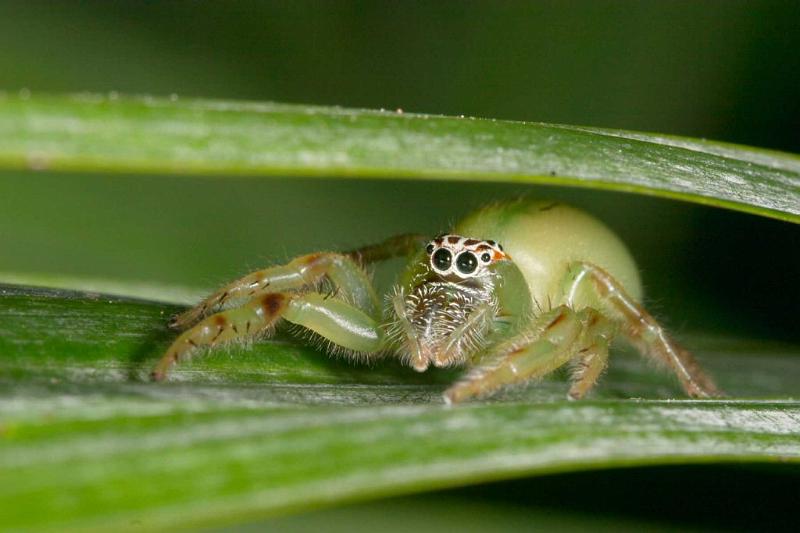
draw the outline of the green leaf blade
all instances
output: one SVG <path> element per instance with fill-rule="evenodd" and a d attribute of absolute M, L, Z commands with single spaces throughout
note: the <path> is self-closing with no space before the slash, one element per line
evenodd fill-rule
<path fill-rule="evenodd" d="M 145 98 L 125 99 L 88 95 L 69 97 L 20 97 L 5 95 L 0 100 L 0 168 L 98 172 L 219 175 L 449 179 L 539 183 L 633 191 L 730 208 L 796 222 L 800 221 L 800 160 L 794 155 L 704 141 L 592 128 L 281 104 Z"/>
<path fill-rule="evenodd" d="M 741 353 L 713 354 L 720 341 L 697 339 L 700 357 L 709 362 L 723 386 L 747 374 L 750 399 L 703 401 L 653 399 L 680 394 L 671 380 L 624 356 L 615 358 L 593 401 L 564 401 L 565 382 L 555 379 L 512 391 L 492 402 L 447 408 L 439 395 L 454 373 L 420 375 L 390 363 L 371 368 L 355 367 L 283 340 L 259 343 L 251 350 L 221 350 L 181 367 L 168 384 L 147 383 L 145 375 L 169 339 L 163 322 L 175 306 L 78 293 L 6 287 L 3 291 L 0 378 L 2 385 L 0 448 L 0 502 L 6 527 L 159 528 L 233 522 L 329 504 L 529 475 L 624 466 L 737 461 L 800 462 L 800 402 L 790 399 L 800 362 L 790 357 L 778 373 L 763 361 L 791 347 L 758 343 L 740 346 Z M 42 328 L 55 317 L 64 320 L 56 330 Z"/>

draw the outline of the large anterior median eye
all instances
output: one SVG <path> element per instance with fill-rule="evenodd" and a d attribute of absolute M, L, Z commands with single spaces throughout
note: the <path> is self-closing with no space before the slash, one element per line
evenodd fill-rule
<path fill-rule="evenodd" d="M 478 265 L 478 261 L 475 255 L 469 252 L 463 252 L 456 258 L 456 264 L 457 268 L 461 273 L 465 274 L 469 274 L 474 273 Z"/>
<path fill-rule="evenodd" d="M 434 252 L 432 259 L 433 264 L 436 269 L 441 271 L 445 271 L 449 269 L 452 263 L 452 255 L 450 251 L 446 249 L 442 248 Z"/>

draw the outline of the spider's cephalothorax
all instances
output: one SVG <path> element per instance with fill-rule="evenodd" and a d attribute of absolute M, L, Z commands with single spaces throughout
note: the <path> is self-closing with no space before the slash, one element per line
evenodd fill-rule
<path fill-rule="evenodd" d="M 498 303 L 495 291 L 498 275 L 493 266 L 499 261 L 509 260 L 502 247 L 495 242 L 454 235 L 441 235 L 428 243 L 416 267 L 405 283 L 397 288 L 387 307 L 387 321 L 388 343 L 414 370 L 423 371 L 431 365 L 444 367 L 463 363 L 483 347 L 497 317 Z"/>
<path fill-rule="evenodd" d="M 347 253 L 314 253 L 296 258 L 289 263 L 254 272 L 220 289 L 195 307 L 174 318 L 170 326 L 184 331 L 172 344 L 153 372 L 154 379 L 164 379 L 171 366 L 198 348 L 266 334 L 282 319 L 323 340 L 336 353 L 371 358 L 387 353 L 398 357 L 417 370 L 461 364 L 471 367 L 464 377 L 443 393 L 448 404 L 491 394 L 506 385 L 534 380 L 566 364 L 572 364 L 570 399 L 581 398 L 593 387 L 605 369 L 611 341 L 619 334 L 642 353 L 671 368 L 690 397 L 715 396 L 720 392 L 687 351 L 674 341 L 640 303 L 641 285 L 635 263 L 622 242 L 607 227 L 584 212 L 556 202 L 522 200 L 492 205 L 477 211 L 456 226 L 456 234 L 443 234 L 429 241 L 415 235 L 404 235 Z M 408 256 L 407 266 L 382 307 L 364 266 L 396 256 Z M 462 235 L 495 239 L 483 240 Z"/>

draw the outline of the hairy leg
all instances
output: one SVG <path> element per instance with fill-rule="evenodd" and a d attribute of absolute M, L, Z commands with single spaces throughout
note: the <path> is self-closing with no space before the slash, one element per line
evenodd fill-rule
<path fill-rule="evenodd" d="M 383 348 L 384 333 L 376 316 L 370 316 L 361 310 L 338 298 L 333 298 L 317 293 L 311 293 L 291 300 L 284 313 L 283 318 L 288 321 L 306 328 L 314 332 L 327 341 L 347 351 L 363 354 L 375 354 Z"/>
<path fill-rule="evenodd" d="M 593 264 L 577 262 L 570 265 L 564 285 L 564 292 L 567 298 L 567 304 L 571 305 L 578 294 L 582 292 L 597 303 L 598 307 L 619 324 L 624 335 L 639 351 L 666 365 L 675 373 L 687 394 L 692 397 L 699 398 L 719 396 L 721 393 L 710 377 L 704 373 L 692 355 L 672 339 L 665 330 L 639 303 L 629 296 L 619 282 L 612 277 L 609 273 Z"/>
<path fill-rule="evenodd" d="M 567 395 L 572 399 L 581 399 L 592 389 L 607 366 L 609 351 L 609 346 L 616 332 L 614 324 L 592 308 L 586 308 L 579 312 L 583 315 L 584 331 L 580 344 L 582 347 L 573 360 L 574 363 L 571 374 L 572 385 Z"/>
<path fill-rule="evenodd" d="M 421 249 L 426 241 L 424 236 L 416 234 L 401 234 L 390 238 L 380 243 L 363 247 L 343 254 L 364 265 L 388 259 L 393 257 L 408 256 Z"/>
<path fill-rule="evenodd" d="M 365 272 L 352 258 L 337 253 L 316 253 L 298 257 L 286 264 L 256 271 L 230 283 L 211 295 L 196 306 L 174 317 L 170 323 L 170 327 L 181 330 L 190 326 L 207 315 L 234 301 L 259 297 L 269 293 L 276 293 L 309 287 L 315 287 L 326 277 L 331 280 L 336 290 L 341 290 L 341 296 L 374 316 L 379 308 L 378 299 Z"/>
<path fill-rule="evenodd" d="M 316 293 L 301 294 L 290 292 L 262 294 L 242 306 L 217 313 L 204 319 L 178 337 L 166 352 L 152 373 L 153 380 L 163 380 L 172 366 L 188 357 L 199 348 L 216 346 L 225 342 L 248 339 L 264 335 L 282 318 L 310 329 L 336 345 L 358 353 L 374 353 L 380 350 L 384 338 L 377 320 L 343 300 Z"/>
<path fill-rule="evenodd" d="M 584 336 L 586 314 L 582 315 L 565 306 L 560 306 L 533 319 L 530 325 L 509 340 L 491 347 L 478 365 L 467 373 L 465 377 L 445 391 L 444 397 L 447 404 L 457 403 L 473 397 L 484 397 L 509 384 L 519 383 L 543 376 L 566 364 L 580 350 L 580 341 Z"/>
<path fill-rule="evenodd" d="M 276 322 L 285 309 L 292 295 L 287 293 L 271 293 L 252 300 L 243 306 L 214 314 L 204 319 L 183 333 L 173 342 L 152 372 L 152 379 L 163 380 L 172 366 L 189 356 L 200 347 L 212 347 L 224 342 L 236 339 L 252 338 L 269 330 Z"/>

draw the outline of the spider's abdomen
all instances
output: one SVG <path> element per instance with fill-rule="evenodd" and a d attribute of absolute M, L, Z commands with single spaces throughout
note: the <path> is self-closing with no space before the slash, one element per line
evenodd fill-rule
<path fill-rule="evenodd" d="M 631 254 L 621 240 L 604 224 L 581 210 L 557 202 L 547 201 L 519 200 L 490 205 L 470 215 L 456 226 L 455 231 L 461 234 L 494 240 L 502 244 L 525 278 L 532 296 L 539 303 L 561 303 L 562 284 L 569 264 L 576 261 L 588 262 L 601 267 L 617 279 L 635 300 L 641 300 L 642 291 L 639 273 Z M 576 306 L 580 308 L 582 302 L 576 302 Z"/>

